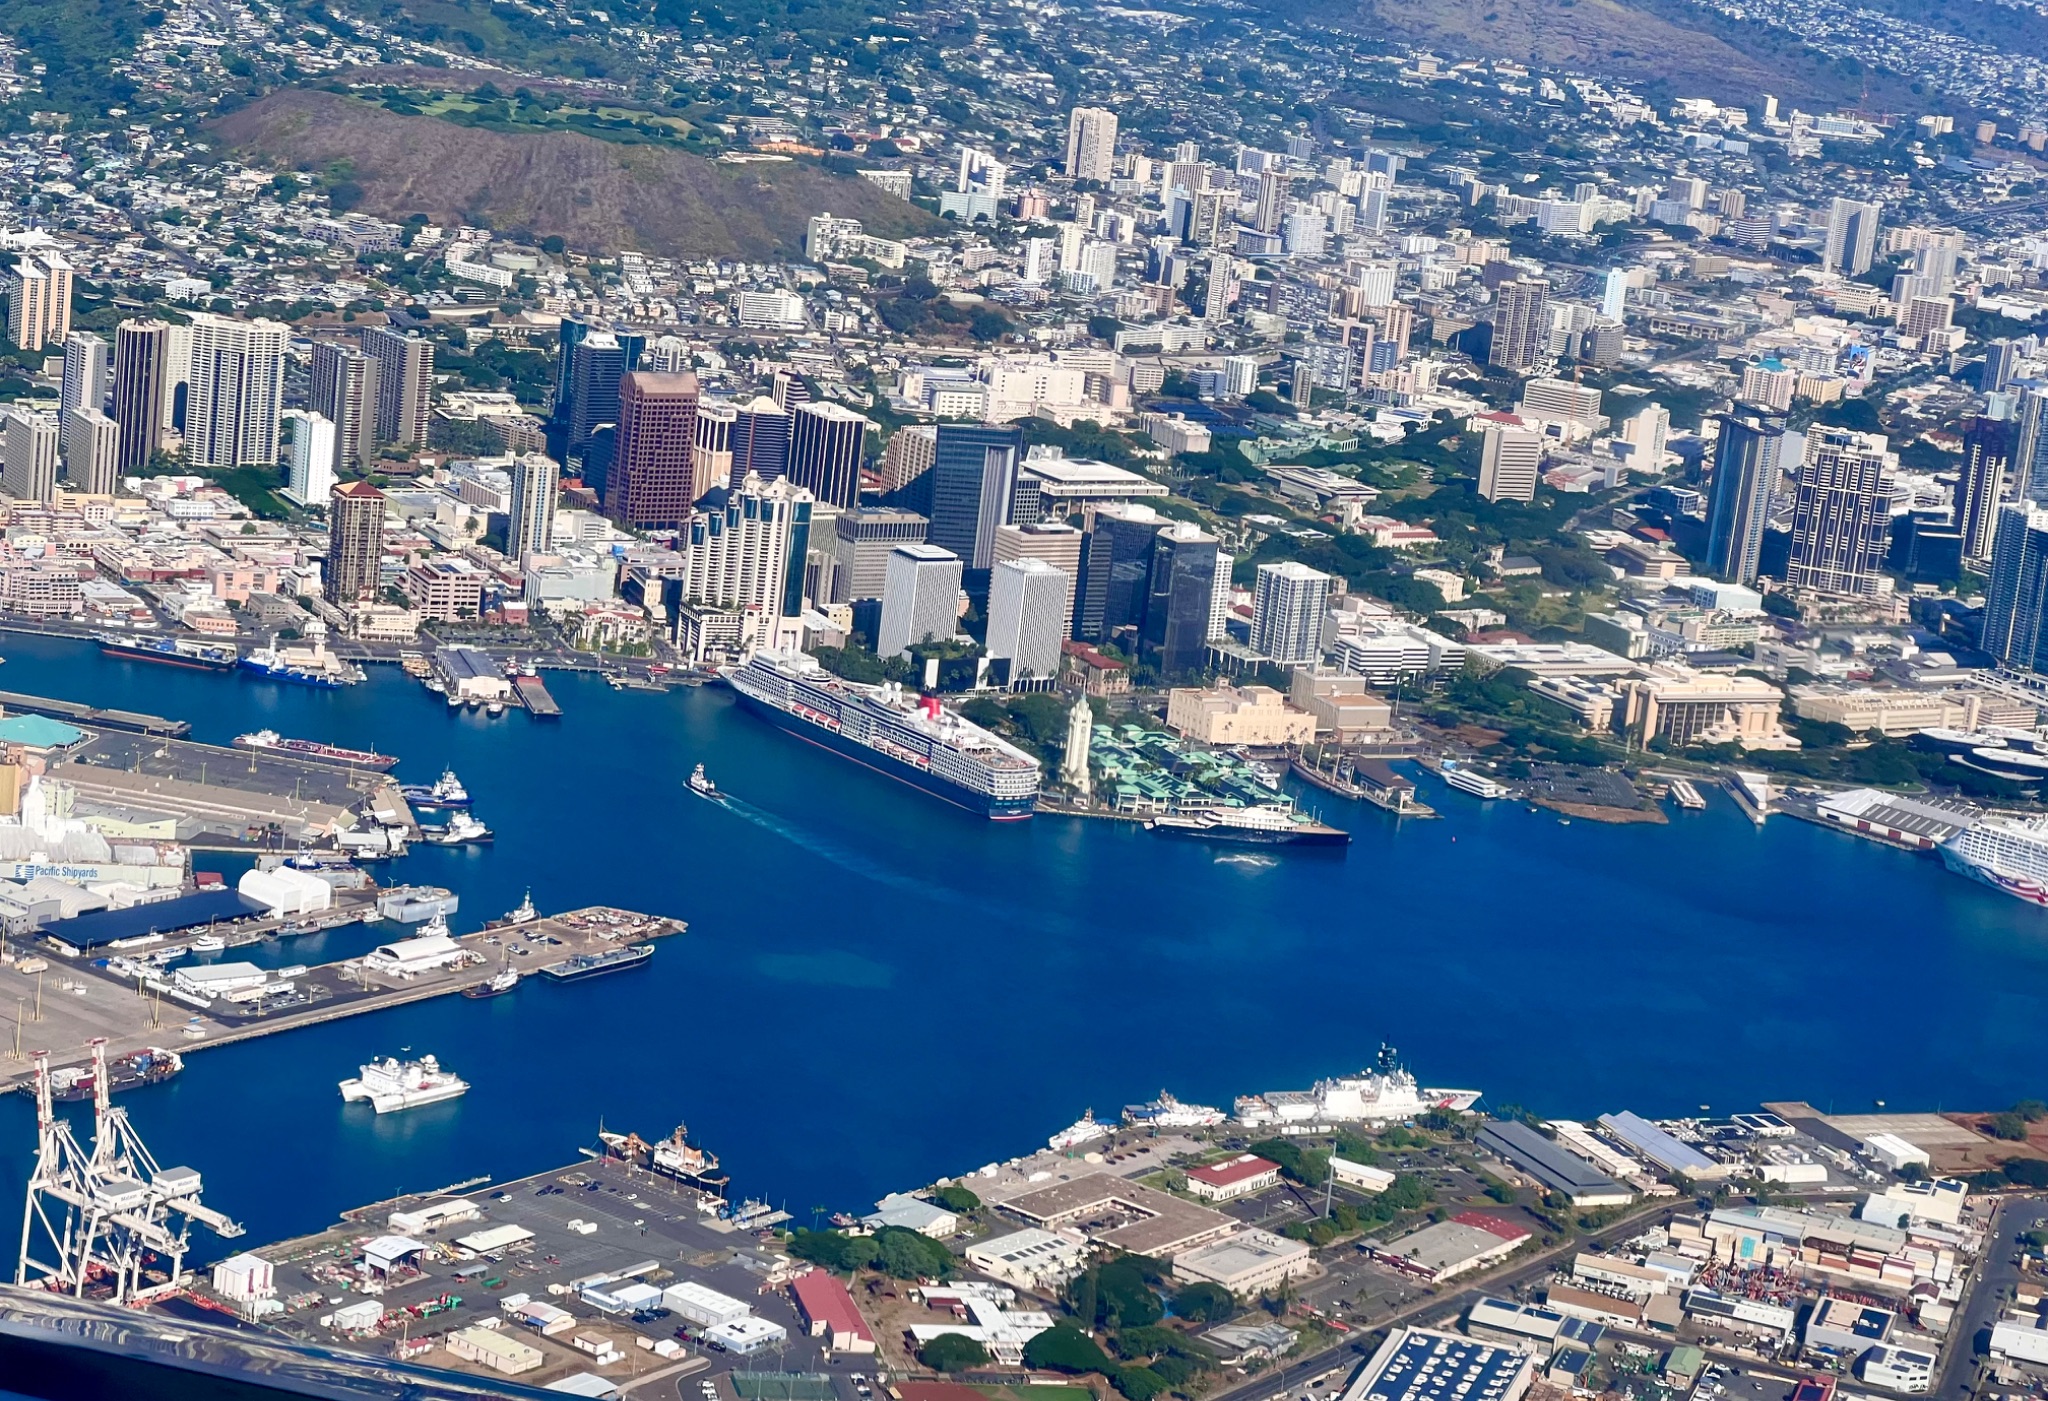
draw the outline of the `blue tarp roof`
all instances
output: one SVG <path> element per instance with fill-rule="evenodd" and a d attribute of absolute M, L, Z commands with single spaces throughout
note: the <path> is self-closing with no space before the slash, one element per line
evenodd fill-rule
<path fill-rule="evenodd" d="M 155 933 L 173 934 L 218 920 L 225 921 L 265 913 L 268 907 L 229 888 L 199 892 L 123 909 L 90 913 L 45 925 L 43 932 L 75 948 L 92 949 L 114 942 Z"/>

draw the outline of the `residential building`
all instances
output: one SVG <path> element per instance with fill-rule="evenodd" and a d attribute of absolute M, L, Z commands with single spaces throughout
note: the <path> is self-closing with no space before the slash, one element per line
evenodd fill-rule
<path fill-rule="evenodd" d="M 336 428 L 330 420 L 319 412 L 291 409 L 284 412 L 283 420 L 290 430 L 290 440 L 287 449 L 287 477 L 286 494 L 302 505 L 317 506 L 329 501 L 336 480 L 334 468 Z"/>
<path fill-rule="evenodd" d="M 33 352 L 63 341 L 71 330 L 72 267 L 62 253 L 51 247 L 25 249 L 16 263 L 9 302 L 8 337 L 20 351 Z"/>
<path fill-rule="evenodd" d="M 720 648 L 744 655 L 767 648 L 795 644 L 791 623 L 802 613 L 802 564 L 807 551 L 814 497 L 791 480 L 749 474 L 735 487 L 714 488 L 689 520 L 678 546 L 684 562 L 678 590 L 684 606 L 678 614 L 678 643 L 686 653 L 702 661 L 717 635 Z M 712 627 L 710 613 L 723 614 L 723 626 Z"/>
<path fill-rule="evenodd" d="M 859 504 L 860 473 L 869 419 L 834 401 L 798 404 L 789 415 L 788 472 L 792 479 L 822 503 L 848 509 Z"/>
<path fill-rule="evenodd" d="M 1490 501 L 1510 500 L 1533 502 L 1541 471 L 1543 440 L 1541 434 L 1527 427 L 1500 423 L 1487 423 L 1483 429 L 1481 471 L 1477 494 Z"/>
<path fill-rule="evenodd" d="M 102 338 L 89 332 L 72 331 L 64 339 L 64 356 L 59 408 L 60 417 L 73 409 L 88 408 L 96 411 L 105 410 L 111 386 L 112 366 L 111 346 Z"/>
<path fill-rule="evenodd" d="M 1992 545 L 1991 561 L 1981 633 L 1981 648 L 1999 664 L 2034 671 L 2048 670 L 2048 509 L 2023 501 L 2001 505 Z"/>
<path fill-rule="evenodd" d="M 530 555 L 551 553 L 554 518 L 559 495 L 560 471 L 556 461 L 540 453 L 528 452 L 515 457 L 511 467 L 512 493 L 505 554 L 510 558 L 523 564 Z"/>
<path fill-rule="evenodd" d="M 158 320 L 125 320 L 117 326 L 114 356 L 112 399 L 119 440 L 118 470 L 123 475 L 142 472 L 161 445 L 165 415 L 164 390 L 169 325 Z"/>
<path fill-rule="evenodd" d="M 1824 270 L 1839 272 L 1851 277 L 1859 276 L 1868 271 L 1874 260 L 1878 230 L 1883 210 L 1882 204 L 1835 197 L 1831 203 L 1823 250 L 1822 265 Z"/>
<path fill-rule="evenodd" d="M 1758 578 L 1771 497 L 1781 475 L 1780 460 L 1787 439 L 1782 424 L 1748 409 L 1722 416 L 1710 481 L 1706 555 L 1708 570 L 1723 581 L 1748 586 Z"/>
<path fill-rule="evenodd" d="M 1043 559 L 1027 558 L 998 561 L 991 569 L 986 648 L 990 662 L 1006 663 L 1009 682 L 1014 687 L 1028 680 L 1050 681 L 1058 672 L 1064 634 L 1063 617 L 1071 587 L 1071 576 Z"/>
<path fill-rule="evenodd" d="M 625 373 L 618 384 L 619 410 L 616 445 L 603 492 L 606 515 L 621 525 L 637 529 L 681 527 L 690 517 L 693 503 L 692 459 L 699 392 L 695 373 L 664 374 L 648 370 Z"/>
<path fill-rule="evenodd" d="M 1070 179 L 1095 181 L 1106 185 L 1113 177 L 1118 118 L 1114 112 L 1104 108 L 1076 107 L 1070 114 L 1064 164 L 1065 173 Z"/>
<path fill-rule="evenodd" d="M 1497 288 L 1488 358 L 1489 365 L 1519 374 L 1528 374 L 1550 361 L 1549 280 L 1542 278 L 1516 278 L 1504 282 Z"/>
<path fill-rule="evenodd" d="M 74 489 L 90 494 L 111 495 L 118 487 L 120 438 L 118 425 L 98 408 L 75 408 L 65 412 L 61 431 L 66 480 Z"/>
<path fill-rule="evenodd" d="M 931 543 L 897 545 L 889 554 L 875 651 L 884 657 L 906 654 L 911 646 L 930 640 L 949 641 L 957 630 L 964 561 L 952 551 Z"/>
<path fill-rule="evenodd" d="M 368 471 L 378 458 L 377 410 L 379 361 L 357 347 L 334 341 L 315 341 L 312 347 L 307 400 L 311 409 L 333 423 L 335 435 L 335 459 L 329 466 L 337 474 L 348 466 Z"/>
<path fill-rule="evenodd" d="M 1987 561 L 1991 558 L 1999 512 L 2013 478 L 2011 424 L 1979 416 L 1971 421 L 1963 436 L 1963 461 L 1955 490 L 1954 519 L 1963 536 L 1963 555 L 1969 561 Z"/>
<path fill-rule="evenodd" d="M 284 361 L 291 328 L 266 318 L 246 321 L 198 313 L 190 324 L 189 384 L 184 433 L 186 461 L 195 468 L 274 467 L 279 460 L 279 431 L 283 407 Z"/>
<path fill-rule="evenodd" d="M 1260 564 L 1256 574 L 1249 642 L 1254 652 L 1284 666 L 1314 663 L 1320 656 L 1323 621 L 1333 581 L 1331 576 L 1294 561 Z"/>
<path fill-rule="evenodd" d="M 362 481 L 336 484 L 329 498 L 329 543 L 323 587 L 328 601 L 337 605 L 374 601 L 380 591 L 386 500 L 384 493 Z"/>
<path fill-rule="evenodd" d="M 1890 484 L 1886 469 L 1887 442 L 1884 436 L 1816 426 L 1807 434 L 1805 455 L 1795 482 L 1792 546 L 1786 581 L 1790 586 L 1838 594 L 1874 596 L 1889 583 L 1881 570 L 1889 544 Z"/>
<path fill-rule="evenodd" d="M 388 328 L 366 330 L 361 340 L 364 353 L 376 363 L 374 432 L 378 442 L 409 446 L 425 446 L 431 414 L 434 355 L 433 345 L 416 332 L 401 333 Z"/>
<path fill-rule="evenodd" d="M 58 423 L 55 414 L 19 406 L 0 411 L 0 488 L 16 501 L 50 502 L 55 498 L 59 462 Z"/>
<path fill-rule="evenodd" d="M 1060 639 L 1071 638 L 1084 535 L 1079 529 L 1061 522 L 1040 522 L 1026 525 L 1004 525 L 997 529 L 994 558 L 997 564 L 1030 558 L 1041 560 L 1063 572 L 1064 584 L 1059 634 Z"/>

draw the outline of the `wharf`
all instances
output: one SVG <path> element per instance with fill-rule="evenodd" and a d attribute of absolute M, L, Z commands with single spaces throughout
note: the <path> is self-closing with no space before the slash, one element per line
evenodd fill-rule
<path fill-rule="evenodd" d="M 1290 761 L 1291 770 L 1296 777 L 1316 788 L 1346 798 L 1367 802 L 1400 816 L 1437 817 L 1437 811 L 1417 798 L 1415 784 L 1394 772 L 1382 759 L 1366 758 L 1346 759 L 1344 768 L 1333 771 L 1317 768 L 1295 755 Z M 1371 781 L 1362 783 L 1355 779 L 1363 774 Z"/>
<path fill-rule="evenodd" d="M 0 691 L 0 712 L 30 714 L 61 720 L 89 730 L 116 730 L 145 735 L 181 738 L 190 733 L 190 722 L 119 709 L 104 709 L 80 703 Z"/>
<path fill-rule="evenodd" d="M 34 1040 L 52 1046 L 59 1064 L 67 1058 L 71 1041 L 82 1047 L 91 1036 L 107 1036 L 110 1057 L 160 1044 L 186 1053 L 461 992 L 495 974 L 501 961 L 532 977 L 542 965 L 581 953 L 594 953 L 683 933 L 688 926 L 679 920 L 596 906 L 519 924 L 482 930 L 456 938 L 473 956 L 460 966 L 405 976 L 369 972 L 357 958 L 316 966 L 294 975 L 291 999 L 249 1007 L 220 999 L 201 1005 L 169 991 L 148 990 L 103 968 L 51 957 L 44 975 L 23 975 L 14 964 L 0 967 L 0 1019 L 14 1002 L 17 1017 L 38 1000 L 38 978 L 56 977 L 73 996 L 41 999 L 45 1013 L 61 1012 L 60 1024 L 70 1035 L 39 1027 Z M 29 1062 L 0 1056 L 0 1092 L 16 1087 L 31 1075 Z M 416 935 L 416 930 L 393 934 L 394 941 Z"/>
<path fill-rule="evenodd" d="M 350 809 L 394 786 L 389 775 L 256 750 L 203 744 L 181 739 L 148 737 L 136 732 L 101 731 L 71 751 L 49 771 L 88 800 L 175 816 L 182 841 L 209 831 L 240 840 L 252 829 L 279 828 L 290 836 L 332 834 Z"/>
<path fill-rule="evenodd" d="M 515 694 L 531 715 L 537 718 L 556 718 L 562 714 L 560 707 L 539 677 L 522 675 L 513 679 Z"/>

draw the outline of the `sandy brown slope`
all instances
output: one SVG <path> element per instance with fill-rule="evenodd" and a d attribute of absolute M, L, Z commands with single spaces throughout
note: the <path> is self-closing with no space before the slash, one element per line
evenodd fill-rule
<path fill-rule="evenodd" d="M 621 145 L 574 133 L 508 134 L 463 127 L 429 117 L 398 116 L 366 102 L 328 92 L 291 90 L 274 94 L 214 122 L 213 134 L 252 162 L 275 168 L 323 169 L 337 160 L 351 161 L 364 212 L 398 220 L 416 212 L 437 223 L 488 221 L 493 228 L 562 236 L 572 247 L 600 251 L 624 248 L 679 258 L 765 258 L 799 251 L 807 218 L 822 211 L 862 219 L 871 233 L 893 237 L 933 226 L 930 217 L 856 177 L 839 177 L 804 163 L 728 166 L 666 147 Z"/>

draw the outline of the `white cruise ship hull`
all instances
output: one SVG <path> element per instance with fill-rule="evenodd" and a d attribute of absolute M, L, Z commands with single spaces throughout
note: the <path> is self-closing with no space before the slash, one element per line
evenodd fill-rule
<path fill-rule="evenodd" d="M 2048 907 L 2048 883 L 2006 872 L 1973 861 L 1954 850 L 1951 845 L 1945 844 L 1939 848 L 1944 864 L 1951 870 L 2014 897 L 2040 907 Z"/>

